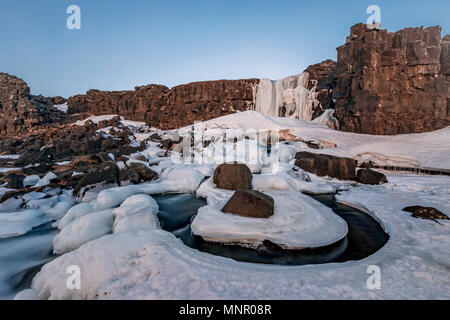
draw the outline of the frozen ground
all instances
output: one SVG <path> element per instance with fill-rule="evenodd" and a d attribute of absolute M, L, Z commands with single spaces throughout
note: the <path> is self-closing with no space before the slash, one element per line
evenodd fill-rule
<path fill-rule="evenodd" d="M 339 264 L 317 265 L 298 267 L 273 266 L 242 263 L 200 252 L 187 247 L 170 233 L 160 230 L 122 233 L 103 237 L 93 241 L 47 264 L 34 280 L 33 287 L 38 297 L 45 299 L 252 299 L 450 299 L 450 262 L 448 250 L 450 244 L 449 221 L 436 222 L 412 218 L 409 214 L 401 211 L 404 205 L 417 204 L 434 205 L 440 201 L 442 210 L 450 210 L 448 197 L 442 201 L 442 195 L 449 190 L 450 184 L 447 177 L 433 176 L 388 176 L 394 182 L 382 187 L 357 186 L 341 193 L 339 199 L 360 208 L 364 208 L 375 216 L 386 229 L 391 238 L 387 245 L 374 255 L 364 260 Z M 81 290 L 68 290 L 65 285 L 67 267 L 74 264 L 80 266 L 83 273 Z M 378 266 L 381 271 L 381 290 L 369 290 L 367 285 L 369 266 Z M 417 186 L 419 191 L 405 188 L 403 179 Z"/>
<path fill-rule="evenodd" d="M 59 221 L 55 224 L 61 231 L 54 239 L 54 249 L 65 254 L 46 264 L 33 280 L 32 290 L 18 297 L 35 297 L 41 299 L 450 299 L 450 221 L 437 222 L 412 218 L 410 214 L 402 211 L 403 207 L 414 205 L 432 206 L 450 214 L 450 177 L 403 174 L 388 174 L 389 183 L 381 186 L 364 186 L 291 171 L 295 152 L 303 150 L 349 156 L 359 159 L 367 158 L 384 163 L 407 164 L 445 169 L 449 169 L 450 150 L 446 145 L 450 137 L 450 128 L 423 134 L 390 137 L 359 135 L 333 131 L 325 127 L 290 119 L 269 118 L 254 112 L 245 112 L 209 121 L 204 125 L 213 128 L 224 128 L 289 130 L 292 136 L 306 140 L 318 141 L 331 147 L 319 150 L 309 149 L 300 141 L 280 145 L 281 163 L 269 165 L 262 157 L 260 163 L 262 174 L 254 174 L 253 187 L 264 192 L 283 195 L 296 195 L 302 200 L 301 191 L 315 193 L 339 191 L 338 200 L 371 214 L 385 229 L 391 237 L 387 245 L 375 254 L 363 260 L 343 263 L 292 267 L 244 263 L 200 252 L 186 246 L 172 234 L 161 229 L 156 218 L 158 208 L 151 195 L 166 193 L 193 193 L 206 198 L 209 206 L 217 206 L 231 196 L 230 192 L 215 189 L 210 178 L 216 165 L 197 164 L 193 165 L 177 164 L 168 158 L 162 158 L 156 146 L 149 143 L 149 151 L 141 153 L 162 178 L 155 182 L 89 191 L 81 203 L 74 205 L 73 198 L 67 197 L 45 199 L 46 194 L 38 193 L 28 194 L 19 200 L 30 204 L 25 210 L 37 210 L 47 218 Z M 0 206 L 0 217 L 19 220 L 24 211 L 16 211 L 23 203 L 11 201 Z M 74 265 L 79 266 L 81 271 L 81 290 L 67 289 L 67 268 Z M 366 284 L 374 267 L 380 270 L 381 289 L 370 290 Z M 5 230 L 15 230 L 19 233 L 34 225 L 34 216 L 30 215 L 25 227 L 12 224 Z M 11 274 L 11 266 L 2 270 L 4 275 Z M 17 212 L 17 217 L 7 216 L 12 212 Z M 129 161 L 136 161 L 133 155 Z"/>
<path fill-rule="evenodd" d="M 343 132 L 333 130 L 327 127 L 293 119 L 268 117 L 253 111 L 246 111 L 203 122 L 203 128 L 232 128 L 244 130 L 252 129 L 261 130 L 288 130 L 293 137 L 302 139 L 306 141 L 315 141 L 330 144 L 335 144 L 336 148 L 329 148 L 318 150 L 310 149 L 300 144 L 299 149 L 311 152 L 332 154 L 338 156 L 347 156 L 363 161 L 370 160 L 381 166 L 396 166 L 432 168 L 450 170 L 450 149 L 448 145 L 450 138 L 450 127 L 427 133 L 390 136 L 378 136 Z"/>

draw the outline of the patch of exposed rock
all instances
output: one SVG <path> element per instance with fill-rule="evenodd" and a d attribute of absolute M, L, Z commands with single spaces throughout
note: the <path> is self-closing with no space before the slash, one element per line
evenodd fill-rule
<path fill-rule="evenodd" d="M 217 187 L 218 188 L 228 190 L 252 190 L 252 181 L 253 177 L 251 172 L 247 165 L 243 164 L 236 164 L 223 164 L 218 166 L 215 170 L 213 180 Z"/>
<path fill-rule="evenodd" d="M 332 178 L 336 178 L 342 180 L 355 180 L 355 176 L 356 164 L 355 160 L 348 158 L 342 158 L 334 156 L 323 154 L 317 154 L 306 152 L 300 152 L 295 155 L 296 160 L 295 165 L 300 168 L 306 171 L 317 175 L 318 176 L 327 176 Z"/>
<path fill-rule="evenodd" d="M 449 220 L 449 218 L 447 215 L 436 209 L 431 207 L 413 206 L 405 208 L 402 210 L 404 211 L 413 213 L 412 217 L 425 219 L 434 220 L 442 219 L 443 220 Z"/>
<path fill-rule="evenodd" d="M 252 190 L 237 190 L 231 198 L 222 209 L 222 212 L 246 217 L 255 218 L 267 218 L 271 217 L 274 213 L 274 200 L 273 198 L 258 191 Z"/>
<path fill-rule="evenodd" d="M 373 185 L 377 185 L 381 184 L 386 183 L 388 182 L 387 177 L 382 173 L 369 169 L 359 169 L 356 176 L 356 181 L 363 184 Z"/>

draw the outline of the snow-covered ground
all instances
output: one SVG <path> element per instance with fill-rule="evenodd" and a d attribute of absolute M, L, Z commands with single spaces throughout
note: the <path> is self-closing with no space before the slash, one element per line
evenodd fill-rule
<path fill-rule="evenodd" d="M 254 111 L 246 111 L 210 120 L 202 123 L 204 129 L 227 128 L 245 130 L 265 130 L 269 131 L 282 130 L 288 130 L 293 137 L 307 141 L 316 141 L 331 145 L 336 145 L 336 147 L 317 150 L 308 148 L 301 144 L 297 147 L 302 151 L 306 150 L 310 152 L 331 154 L 331 155 L 351 157 L 363 161 L 372 161 L 381 166 L 395 166 L 432 168 L 450 170 L 450 150 L 449 146 L 450 136 L 450 127 L 435 131 L 426 133 L 390 136 L 380 136 L 342 132 L 333 130 L 327 127 L 308 122 L 285 118 L 271 118 Z"/>
<path fill-rule="evenodd" d="M 260 173 L 254 170 L 253 188 L 280 198 L 279 213 L 295 220 L 297 216 L 294 209 L 299 207 L 298 215 L 306 214 L 305 207 L 318 205 L 315 201 L 303 199 L 302 191 L 311 193 L 338 192 L 337 200 L 368 213 L 378 221 L 390 236 L 388 243 L 374 255 L 360 261 L 293 267 L 245 263 L 197 251 L 186 246 L 172 234 L 161 229 L 156 217 L 159 208 L 151 196 L 164 193 L 194 193 L 207 199 L 208 206 L 202 209 L 209 220 L 208 207 L 216 208 L 230 197 L 233 193 L 217 189 L 210 178 L 217 164 L 178 164 L 169 157 L 162 157 L 155 144 L 149 143 L 149 150 L 140 153 L 147 161 L 137 160 L 134 154 L 129 160 L 152 164 L 151 168 L 160 174 L 160 180 L 142 184 L 90 190 L 79 204 L 69 195 L 46 197 L 45 193 L 29 194 L 16 201 L 12 200 L 0 205 L 0 215 L 5 221 L 16 220 L 5 229 L 11 235 L 25 232 L 34 226 L 37 213 L 28 215 L 20 206 L 27 202 L 26 210 L 38 210 L 46 219 L 58 220 L 55 224 L 61 232 L 53 239 L 53 250 L 62 255 L 44 266 L 33 280 L 32 289 L 19 296 L 43 299 L 450 299 L 450 222 L 416 219 L 401 209 L 414 205 L 431 206 L 450 214 L 450 177 L 404 174 L 387 174 L 388 184 L 377 186 L 365 186 L 345 181 L 339 181 L 292 170 L 294 153 L 303 150 L 374 160 L 379 163 L 390 163 L 449 169 L 450 150 L 446 145 L 450 137 L 450 127 L 429 133 L 389 137 L 351 134 L 332 130 L 322 126 L 291 119 L 269 118 L 255 112 L 244 112 L 204 122 L 204 127 L 279 130 L 289 130 L 291 135 L 300 139 L 318 141 L 327 146 L 338 145 L 318 150 L 310 149 L 300 141 L 279 145 L 281 163 L 272 163 L 260 158 Z M 68 271 L 70 266 L 79 266 L 81 273 L 81 290 L 74 290 L 67 287 Z M 370 270 L 379 270 L 381 287 L 377 290 L 367 285 L 371 278 Z M 339 220 L 326 220 L 339 231 Z M 17 216 L 8 216 L 15 211 Z M 253 224 L 248 228 L 259 228 Z"/>

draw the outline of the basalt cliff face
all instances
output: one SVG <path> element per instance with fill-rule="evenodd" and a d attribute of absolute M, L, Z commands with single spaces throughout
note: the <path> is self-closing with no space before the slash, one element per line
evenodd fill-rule
<path fill-rule="evenodd" d="M 86 95 L 79 95 L 68 99 L 69 114 L 86 113 L 94 115 L 115 114 L 125 117 L 130 120 L 145 121 L 151 126 L 167 129 L 171 129 L 192 124 L 196 121 L 203 121 L 251 108 L 254 101 L 254 90 L 260 80 L 254 79 L 245 80 L 225 80 L 198 82 L 178 86 L 171 89 L 160 85 L 151 85 L 137 88 L 133 91 L 109 92 L 93 90 L 88 91 Z"/>
<path fill-rule="evenodd" d="M 391 34 L 385 30 L 369 30 L 365 24 L 358 24 L 351 28 L 351 34 L 347 39 L 346 44 L 338 48 L 338 57 L 336 75 L 337 84 L 333 92 L 335 103 L 335 115 L 339 120 L 341 130 L 360 133 L 391 135 L 431 131 L 450 125 L 450 35 L 441 38 L 441 27 L 421 28 L 408 28 Z"/>
<path fill-rule="evenodd" d="M 24 81 L 14 76 L 4 73 L 0 73 L 0 135 L 5 136 L 10 136 L 19 135 L 33 128 L 47 124 L 55 124 L 65 122 L 65 114 L 52 107 L 53 105 L 62 103 L 65 101 L 62 97 L 49 98 L 41 96 L 34 96 L 30 94 L 30 89 Z"/>

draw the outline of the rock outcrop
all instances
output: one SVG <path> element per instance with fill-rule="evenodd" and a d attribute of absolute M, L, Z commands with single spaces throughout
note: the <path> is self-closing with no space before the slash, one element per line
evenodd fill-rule
<path fill-rule="evenodd" d="M 381 184 L 386 183 L 388 182 L 387 178 L 384 174 L 371 169 L 365 168 L 363 169 L 358 170 L 356 177 L 356 181 L 363 184 L 373 185 L 377 185 Z"/>
<path fill-rule="evenodd" d="M 336 100 L 335 115 L 339 121 L 341 130 L 352 132 L 385 135 L 404 134 L 431 131 L 450 125 L 450 35 L 441 38 L 441 27 L 421 28 L 407 28 L 391 34 L 385 30 L 369 30 L 365 24 L 359 24 L 351 27 L 351 34 L 347 39 L 346 44 L 338 48 L 338 57 L 336 74 L 337 84 L 332 96 Z"/>
<path fill-rule="evenodd" d="M 431 220 L 450 220 L 450 219 L 447 215 L 436 209 L 431 207 L 413 206 L 405 208 L 402 210 L 404 211 L 413 213 L 412 217 Z"/>
<path fill-rule="evenodd" d="M 32 129 L 38 126 L 49 124 L 61 123 L 65 121 L 65 114 L 52 107 L 56 102 L 60 103 L 64 101 L 62 97 L 50 98 L 39 96 L 30 95 L 30 89 L 24 81 L 14 76 L 4 73 L 0 73 L 0 136 L 10 136 L 19 135 Z"/>
<path fill-rule="evenodd" d="M 325 110 L 330 109 L 334 109 L 333 90 L 336 86 L 336 71 L 337 63 L 332 60 L 327 60 L 320 63 L 310 66 L 304 71 L 310 73 L 308 88 L 310 90 L 315 90 L 316 94 L 316 98 L 319 102 L 316 107 L 313 111 L 313 119 L 317 118 L 323 114 Z"/>
<path fill-rule="evenodd" d="M 348 158 L 342 158 L 324 154 L 317 154 L 306 152 L 300 152 L 295 155 L 296 160 L 295 165 L 300 168 L 306 171 L 317 175 L 318 176 L 327 176 L 332 178 L 336 178 L 342 180 L 355 180 L 355 175 L 356 165 L 355 160 Z"/>
<path fill-rule="evenodd" d="M 254 89 L 260 80 L 254 79 L 245 80 L 225 80 L 198 82 L 178 86 L 171 89 L 160 85 L 150 85 L 142 87 L 136 87 L 134 91 L 109 92 L 94 90 L 90 90 L 84 95 L 78 95 L 68 99 L 68 114 L 85 113 L 94 115 L 117 114 L 125 117 L 130 120 L 144 121 L 152 126 L 164 129 L 173 129 L 192 124 L 196 121 L 203 121 L 222 116 L 239 111 L 244 111 L 252 107 Z"/>
<path fill-rule="evenodd" d="M 223 164 L 218 166 L 215 170 L 213 180 L 217 187 L 218 188 L 228 190 L 248 190 L 252 189 L 252 181 L 253 177 L 251 172 L 247 165 L 243 164 Z"/>

